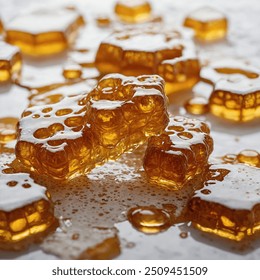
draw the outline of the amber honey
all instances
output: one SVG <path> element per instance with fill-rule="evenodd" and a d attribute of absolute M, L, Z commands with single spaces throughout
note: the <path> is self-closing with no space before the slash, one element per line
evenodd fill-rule
<path fill-rule="evenodd" d="M 104 74 L 109 73 L 121 73 L 127 75 L 158 74 L 166 80 L 166 85 L 165 89 L 167 94 L 185 89 L 191 88 L 199 79 L 199 75 L 200 67 L 199 62 L 196 56 L 195 48 L 190 38 L 190 33 L 184 30 L 162 31 L 157 28 L 148 28 L 144 29 L 129 29 L 122 31 L 117 31 L 101 43 L 97 52 L 95 63 L 99 71 Z"/>
<path fill-rule="evenodd" d="M 72 80 L 76 80 L 81 78 L 82 76 L 82 68 L 78 65 L 66 65 L 63 70 L 63 75 L 65 79 Z"/>
<path fill-rule="evenodd" d="M 209 108 L 208 101 L 206 98 L 198 96 L 197 96 L 190 99 L 184 104 L 184 108 L 186 109 L 188 113 L 195 115 L 201 115 L 209 112 Z"/>
<path fill-rule="evenodd" d="M 153 234 L 161 232 L 167 230 L 172 224 L 172 219 L 169 213 L 164 210 L 165 209 L 160 209 L 153 206 L 148 207 L 148 206 L 144 207 L 137 207 L 133 208 L 128 211 L 128 219 L 130 223 L 131 223 L 133 227 L 142 232 L 148 234 Z"/>
<path fill-rule="evenodd" d="M 10 168 L 1 168 L 0 181 L 1 186 L 0 191 L 1 196 L 0 207 L 0 248 L 7 250 L 19 250 L 23 249 L 33 242 L 41 240 L 41 238 L 51 231 L 57 224 L 53 212 L 53 207 L 50 196 L 45 187 L 43 187 L 37 184 L 30 178 L 28 174 L 22 173 L 16 173 Z"/>
<path fill-rule="evenodd" d="M 9 23 L 6 27 L 6 41 L 19 47 L 23 53 L 32 56 L 50 55 L 59 53 L 67 49 L 74 41 L 79 29 L 84 23 L 83 17 L 74 10 L 64 8 L 54 12 L 53 10 L 38 10 L 18 16 Z"/>
<path fill-rule="evenodd" d="M 54 104 L 31 107 L 25 111 L 19 125 L 19 133 L 16 148 L 16 155 L 20 162 L 32 172 L 38 174 L 46 174 L 55 179 L 64 180 L 87 173 L 98 164 L 99 165 L 110 159 L 115 159 L 123 153 L 135 148 L 144 142 L 148 137 L 161 132 L 166 126 L 168 122 L 168 115 L 166 111 L 166 101 L 163 80 L 158 76 L 127 77 L 117 74 L 105 76 L 91 92 L 80 95 L 66 97 Z"/>
<path fill-rule="evenodd" d="M 202 7 L 190 13 L 186 18 L 184 22 L 184 26 L 191 28 L 194 30 L 196 38 L 205 41 L 211 41 L 221 39 L 225 37 L 227 33 L 228 25 L 228 21 L 224 14 L 212 8 L 208 7 Z"/>
<path fill-rule="evenodd" d="M 0 42 L 0 83 L 7 82 L 11 80 L 11 79 L 15 79 L 18 78 L 21 72 L 22 64 L 22 58 L 19 49 L 16 47 L 8 44 L 4 42 Z"/>
<path fill-rule="evenodd" d="M 19 120 L 16 118 L 11 117 L 7 117 L 5 118 L 0 118 L 0 143 L 6 143 L 8 142 L 16 139 L 16 133 L 17 135 L 16 128 L 17 124 Z"/>
<path fill-rule="evenodd" d="M 118 16 L 121 21 L 128 23 L 137 23 L 142 22 L 148 19 L 151 15 L 151 10 L 152 10 L 151 6 L 149 2 L 144 0 L 120 0 L 116 3 L 115 8 L 115 14 Z"/>
<path fill-rule="evenodd" d="M 259 179 L 259 169 L 239 164 L 224 164 L 220 165 L 211 165 L 208 177 L 202 189 L 197 191 L 189 204 L 190 217 L 195 227 L 202 231 L 215 234 L 221 237 L 237 241 L 240 241 L 246 237 L 254 234 L 260 230 L 260 218 Z M 250 180 L 254 177 L 254 181 Z"/>
<path fill-rule="evenodd" d="M 2 34 L 4 30 L 4 27 L 2 22 L 0 18 L 0 34 Z"/>
<path fill-rule="evenodd" d="M 176 117 L 171 117 L 168 125 L 165 131 L 160 136 L 154 136 L 149 139 L 147 148 L 144 159 L 144 168 L 149 180 L 153 183 L 157 184 L 170 186 L 174 189 L 177 190 L 183 187 L 184 183 L 203 171 L 207 165 L 209 156 L 213 149 L 213 141 L 209 134 L 210 132 L 209 128 L 206 123 L 196 120 L 178 116 Z"/>

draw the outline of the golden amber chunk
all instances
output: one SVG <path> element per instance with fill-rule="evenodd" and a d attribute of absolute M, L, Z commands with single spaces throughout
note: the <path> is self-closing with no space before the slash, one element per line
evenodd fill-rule
<path fill-rule="evenodd" d="M 0 83 L 7 82 L 11 80 L 11 79 L 15 79 L 20 75 L 22 66 L 22 58 L 19 49 L 16 47 L 0 41 Z"/>
<path fill-rule="evenodd" d="M 260 117 L 260 78 L 250 79 L 243 77 L 234 77 L 226 80 L 222 79 L 217 82 L 209 100 L 209 104 L 211 113 L 219 117 L 234 121 L 240 122 L 244 122 L 252 120 Z"/>
<path fill-rule="evenodd" d="M 237 156 L 237 158 L 238 162 L 257 167 L 260 167 L 260 155 L 257 151 L 253 150 L 251 150 L 247 149 L 240 152 Z"/>
<path fill-rule="evenodd" d="M 4 27 L 2 22 L 0 18 L 0 34 L 2 34 L 4 30 Z"/>
<path fill-rule="evenodd" d="M 83 73 L 82 74 L 82 69 L 80 65 L 74 64 L 76 65 L 72 64 L 70 65 L 66 65 L 63 69 L 63 75 L 65 79 L 70 80 L 77 80 L 81 78 Z"/>
<path fill-rule="evenodd" d="M 178 189 L 182 188 L 183 184 L 204 170 L 207 165 L 209 156 L 213 149 L 213 141 L 209 134 L 210 132 L 209 128 L 206 123 L 200 121 L 179 116 L 174 117 L 170 117 L 170 121 L 164 132 L 158 136 L 154 136 L 149 139 L 147 148 L 144 159 L 144 168 L 149 180 L 153 183 L 170 186 L 174 189 Z"/>
<path fill-rule="evenodd" d="M 151 16 L 151 12 L 152 8 L 149 2 L 145 0 L 118 0 L 115 6 L 115 12 L 121 21 L 128 23 L 138 23 L 142 22 L 146 20 Z"/>
<path fill-rule="evenodd" d="M 0 118 L 0 144 L 6 143 L 16 139 L 16 127 L 19 119 L 11 117 L 7 117 L 5 118 Z"/>
<path fill-rule="evenodd" d="M 188 113 L 196 115 L 201 115 L 206 113 L 209 112 L 209 108 L 208 101 L 207 99 L 201 96 L 197 96 L 190 99 L 184 104 L 184 108 L 186 109 Z"/>
<path fill-rule="evenodd" d="M 162 132 L 168 123 L 168 115 L 166 109 L 166 98 L 164 94 L 164 82 L 159 76 L 153 75 L 149 76 L 129 77 L 117 74 L 111 74 L 101 79 L 96 87 L 89 93 L 85 93 L 81 95 L 69 96 L 54 104 L 31 107 L 25 111 L 19 123 L 18 140 L 16 147 L 16 153 L 18 160 L 33 173 L 40 174 L 47 174 L 55 179 L 64 180 L 87 173 L 97 165 L 102 164 L 108 160 L 118 158 L 121 154 L 134 148 L 145 142 L 148 137 Z"/>
<path fill-rule="evenodd" d="M 180 90 L 192 87 L 199 79 L 200 66 L 196 54 L 195 47 L 191 40 L 191 33 L 187 30 L 181 29 L 172 31 L 162 31 L 157 28 L 147 27 L 144 29 L 129 29 L 115 32 L 101 43 L 97 52 L 95 63 L 99 71 L 104 74 L 111 73 L 121 73 L 127 75 L 158 74 L 166 80 L 166 94 Z"/>
<path fill-rule="evenodd" d="M 57 54 L 67 49 L 74 42 L 79 29 L 84 23 L 82 16 L 76 11 L 72 9 L 61 8 L 57 10 L 58 9 L 47 9 L 35 10 L 29 13 L 22 14 L 16 17 L 6 25 L 6 41 L 19 47 L 23 53 L 32 56 L 39 56 Z"/>
<path fill-rule="evenodd" d="M 205 41 L 210 41 L 224 38 L 226 36 L 228 27 L 228 21 L 223 13 L 213 8 L 209 7 L 202 7 L 190 13 L 186 18 L 184 22 L 184 26 L 191 28 L 194 30 L 196 38 Z"/>
<path fill-rule="evenodd" d="M 217 164 L 210 167 L 206 180 L 202 189 L 196 191 L 194 196 L 189 203 L 189 216 L 195 227 L 203 231 L 215 234 L 222 237 L 237 241 L 240 241 L 247 236 L 253 235 L 260 230 L 260 190 L 259 169 L 245 165 L 239 164 Z"/>
<path fill-rule="evenodd" d="M 31 243 L 35 241 L 40 241 L 40 239 L 56 227 L 56 220 L 53 211 L 53 206 L 50 200 L 50 196 L 45 187 L 43 187 L 37 184 L 30 178 L 28 174 L 22 173 L 5 173 L 1 166 L 0 177 L 0 249 L 9 250 L 20 250 L 25 248 Z"/>

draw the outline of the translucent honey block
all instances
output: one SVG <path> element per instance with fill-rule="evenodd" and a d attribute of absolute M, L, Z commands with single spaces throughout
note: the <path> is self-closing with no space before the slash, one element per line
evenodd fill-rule
<path fill-rule="evenodd" d="M 260 117 L 260 78 L 250 79 L 243 77 L 238 77 L 226 80 L 224 79 L 217 82 L 213 91 L 210 98 L 209 103 L 211 113 L 219 117 L 238 122 L 244 122 L 253 120 Z"/>
<path fill-rule="evenodd" d="M 57 226 L 57 222 L 54 216 L 53 207 L 50 196 L 45 187 L 38 185 L 30 178 L 28 174 L 22 173 L 17 173 L 3 172 L 6 170 L 1 167 L 0 180 L 0 249 L 9 250 L 20 250 L 26 248 L 31 242 L 39 242 L 40 240 Z"/>
<path fill-rule="evenodd" d="M 202 7 L 190 13 L 186 18 L 184 22 L 184 26 L 191 28 L 195 31 L 196 38 L 205 41 L 210 41 L 224 38 L 226 36 L 228 27 L 228 21 L 223 13 L 213 8 L 209 7 Z"/>
<path fill-rule="evenodd" d="M 180 57 L 169 60 L 162 61 L 158 68 L 158 74 L 165 79 L 166 85 L 165 89 L 168 94 L 183 90 L 190 89 L 199 81 L 200 77 L 200 64 L 198 59 L 195 54 L 193 55 L 186 55 L 184 54 Z"/>
<path fill-rule="evenodd" d="M 4 118 L 0 118 L 0 144 L 8 143 L 9 142 L 16 139 L 16 127 L 19 120 L 16 118 L 10 117 L 6 117 Z"/>
<path fill-rule="evenodd" d="M 66 50 L 75 40 L 79 29 L 84 23 L 82 16 L 77 11 L 72 9 L 60 8 L 55 7 L 46 9 L 36 10 L 20 15 L 16 17 L 6 25 L 6 41 L 21 48 L 21 51 L 26 54 L 32 56 L 40 56 L 56 54 Z"/>
<path fill-rule="evenodd" d="M 22 58 L 20 53 L 19 48 L 16 47 L 0 41 L 0 84 L 4 82 L 7 82 L 18 77 L 20 75 L 22 66 Z"/>
<path fill-rule="evenodd" d="M 260 230 L 260 203 L 259 188 L 260 184 L 259 169 L 241 164 L 218 164 L 210 166 L 209 173 L 202 189 L 196 191 L 189 203 L 189 216 L 194 226 L 202 231 L 212 233 L 224 238 L 239 241 L 246 237 L 254 234 Z"/>
<path fill-rule="evenodd" d="M 145 0 L 118 0 L 115 6 L 115 12 L 121 21 L 128 23 L 139 23 L 144 21 L 148 19 L 151 15 L 152 8 L 149 2 Z"/>
<path fill-rule="evenodd" d="M 206 83 L 210 84 L 214 86 L 220 79 L 238 78 L 245 77 L 251 79 L 255 79 L 259 77 L 260 73 L 260 69 L 256 67 L 241 60 L 236 59 L 232 58 L 227 58 L 229 59 L 222 59 L 209 63 L 208 65 L 201 68 L 200 76 L 202 81 Z"/>
<path fill-rule="evenodd" d="M 2 22 L 0 18 L 0 34 L 2 34 L 4 30 L 4 27 Z"/>
<path fill-rule="evenodd" d="M 62 180 L 70 179 L 88 172 L 96 166 L 102 164 L 108 160 L 118 158 L 121 154 L 134 148 L 145 142 L 148 137 L 162 132 L 168 122 L 168 115 L 166 109 L 166 98 L 164 94 L 164 84 L 162 79 L 157 75 L 134 77 L 127 77 L 117 74 L 111 74 L 101 79 L 96 87 L 90 92 L 82 95 L 68 96 L 53 104 L 32 107 L 25 111 L 19 123 L 18 139 L 16 147 L 16 155 L 19 161 L 32 172 L 38 174 L 46 174 L 55 179 Z"/>
<path fill-rule="evenodd" d="M 41 93 L 36 94 L 32 94 L 29 98 L 29 107 L 35 106 L 38 105 L 43 105 L 54 104 L 59 102 L 66 97 L 71 96 L 81 95 L 81 94 L 90 92 L 94 87 L 96 85 L 97 81 L 93 79 L 88 80 L 84 81 L 81 82 L 63 86 L 56 89 L 55 89 Z"/>
<path fill-rule="evenodd" d="M 174 117 L 170 117 L 170 121 L 164 132 L 158 136 L 154 136 L 149 139 L 144 159 L 144 168 L 150 182 L 157 184 L 169 186 L 177 190 L 181 188 L 185 183 L 196 175 L 202 173 L 208 163 L 208 158 L 213 149 L 213 140 L 209 134 L 210 132 L 208 125 L 201 121 L 178 116 Z"/>
<path fill-rule="evenodd" d="M 202 115 L 209 112 L 209 108 L 208 101 L 205 97 L 201 96 L 195 96 L 187 101 L 184 105 L 184 107 L 188 113 L 195 115 Z"/>
<path fill-rule="evenodd" d="M 127 75 L 158 74 L 164 78 L 166 82 L 166 94 L 182 89 L 191 87 L 198 81 L 200 68 L 196 54 L 194 45 L 191 41 L 191 33 L 186 30 L 162 31 L 157 28 L 147 27 L 142 29 L 128 29 L 115 32 L 101 43 L 96 56 L 95 64 L 99 71 L 104 74 L 117 72 Z"/>

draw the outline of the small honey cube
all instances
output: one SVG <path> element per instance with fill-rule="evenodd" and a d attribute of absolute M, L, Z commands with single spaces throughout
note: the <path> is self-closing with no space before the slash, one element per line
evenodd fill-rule
<path fill-rule="evenodd" d="M 15 79 L 20 75 L 22 66 L 22 58 L 20 53 L 19 48 L 16 47 L 0 41 L 0 84 L 4 82 L 7 82 L 11 80 L 11 79 Z"/>
<path fill-rule="evenodd" d="M 195 194 L 189 203 L 189 216 L 194 226 L 204 232 L 215 234 L 221 237 L 237 241 L 240 241 L 246 237 L 254 234 L 260 230 L 260 190 L 259 169 L 254 167 L 248 166 L 241 164 L 217 164 L 210 167 L 206 180 L 203 187 L 195 192 Z"/>
<path fill-rule="evenodd" d="M 4 118 L 0 118 L 0 144 L 8 143 L 9 142 L 16 139 L 17 132 L 16 131 L 16 127 L 19 119 L 11 117 L 6 117 Z"/>
<path fill-rule="evenodd" d="M 148 27 L 144 29 L 129 29 L 121 31 L 117 31 L 110 36 L 101 43 L 97 52 L 95 63 L 99 71 L 104 74 L 116 72 L 128 75 L 157 74 L 164 78 L 166 82 L 166 92 L 167 94 L 192 87 L 198 81 L 199 77 L 200 66 L 196 54 L 195 47 L 191 40 L 191 33 L 186 30 L 177 30 L 163 31 L 156 28 Z"/>
<path fill-rule="evenodd" d="M 57 11 L 57 7 L 53 9 L 47 9 L 35 10 L 29 13 L 22 14 L 16 17 L 8 23 L 6 25 L 6 41 L 19 47 L 23 53 L 32 56 L 39 56 L 57 54 L 67 49 L 74 42 L 79 29 L 84 23 L 82 16 L 76 11 L 72 9 L 60 8 Z"/>
<path fill-rule="evenodd" d="M 0 176 L 0 249 L 9 250 L 20 250 L 26 248 L 30 243 L 41 240 L 41 238 L 50 232 L 57 226 L 57 222 L 53 212 L 53 206 L 46 188 L 37 184 L 30 178 L 28 174 L 22 173 L 5 173 L 4 171 L 6 166 L 4 164 L 4 168 L 1 167 Z"/>
<path fill-rule="evenodd" d="M 151 15 L 152 8 L 149 2 L 145 0 L 120 0 L 116 3 L 115 8 L 115 12 L 121 21 L 128 23 L 139 23 L 144 21 L 148 19 Z"/>
<path fill-rule="evenodd" d="M 66 96 L 54 104 L 30 107 L 24 112 L 18 127 L 18 139 L 16 147 L 16 157 L 30 172 L 38 174 L 46 174 L 57 180 L 66 180 L 80 175 L 84 175 L 96 166 L 102 164 L 108 160 L 118 158 L 122 153 L 132 150 L 146 141 L 148 137 L 162 132 L 168 122 L 168 115 L 166 109 L 166 98 L 164 94 L 164 82 L 159 76 L 153 75 L 149 76 L 129 77 L 117 74 L 112 74 L 102 78 L 94 89 L 81 95 Z"/>
<path fill-rule="evenodd" d="M 208 163 L 208 158 L 213 149 L 213 141 L 209 134 L 210 132 L 209 128 L 207 124 L 198 120 L 177 116 L 175 117 L 170 117 L 170 121 L 164 132 L 158 136 L 153 136 L 149 139 L 147 148 L 144 159 L 144 168 L 150 182 L 163 185 L 170 186 L 174 189 L 178 190 L 189 180 L 204 170 Z"/>
<path fill-rule="evenodd" d="M 235 78 L 226 80 L 224 79 L 217 82 L 209 100 L 210 108 L 211 113 L 219 117 L 234 121 L 240 122 L 244 122 L 252 120 L 260 117 L 260 78 L 252 79 L 241 77 L 237 77 Z"/>
<path fill-rule="evenodd" d="M 196 38 L 205 41 L 210 41 L 224 38 L 226 36 L 228 27 L 228 21 L 223 13 L 213 8 L 209 7 L 202 7 L 190 13 L 186 18 L 184 22 L 184 26 L 191 28 L 195 31 Z"/>

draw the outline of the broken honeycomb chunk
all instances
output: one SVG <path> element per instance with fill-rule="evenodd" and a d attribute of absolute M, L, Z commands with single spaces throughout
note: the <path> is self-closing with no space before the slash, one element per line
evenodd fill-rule
<path fill-rule="evenodd" d="M 183 184 L 204 170 L 207 165 L 209 155 L 210 155 L 213 149 L 213 141 L 209 134 L 210 132 L 208 125 L 201 121 L 179 116 L 171 117 L 168 125 L 164 132 L 158 136 L 152 136 L 149 140 L 144 159 L 144 168 L 150 182 L 158 184 L 170 186 L 174 189 L 178 189 L 182 188 Z"/>
<path fill-rule="evenodd" d="M 115 6 L 115 12 L 121 21 L 128 23 L 139 23 L 144 21 L 148 19 L 151 15 L 152 8 L 149 2 L 145 0 L 118 0 Z"/>
<path fill-rule="evenodd" d="M 20 53 L 19 48 L 16 47 L 0 41 L 0 83 L 7 82 L 18 77 L 20 75 L 22 66 L 22 58 Z"/>
<path fill-rule="evenodd" d="M 82 17 L 76 10 L 56 7 L 55 9 L 50 9 L 52 8 L 36 10 L 19 15 L 9 22 L 6 26 L 6 41 L 19 47 L 20 47 L 22 52 L 28 55 L 33 56 L 51 55 L 54 54 L 59 53 L 67 49 L 74 41 L 79 29 L 84 23 L 84 21 Z"/>
<path fill-rule="evenodd" d="M 38 174 L 46 174 L 57 180 L 66 180 L 87 173 L 97 165 L 102 164 L 108 160 L 118 158 L 121 154 L 134 148 L 145 142 L 148 137 L 162 132 L 168 122 L 168 115 L 166 109 L 166 99 L 164 93 L 164 82 L 159 76 L 153 75 L 149 76 L 129 77 L 117 74 L 112 74 L 104 77 L 92 91 L 79 95 L 65 97 L 55 104 L 36 106 L 26 109 L 19 123 L 18 138 L 16 149 L 16 155 L 19 161 L 33 173 Z"/>
<path fill-rule="evenodd" d="M 184 26 L 191 28 L 195 31 L 196 38 L 205 41 L 210 41 L 220 39 L 225 37 L 227 33 L 228 25 L 228 21 L 223 13 L 213 8 L 209 7 L 202 7 L 190 13 L 186 18 L 184 22 Z"/>
<path fill-rule="evenodd" d="M 95 63 L 99 71 L 104 74 L 111 73 L 120 73 L 128 75 L 158 74 L 166 80 L 166 94 L 191 87 L 199 80 L 199 72 L 200 68 L 194 45 L 191 40 L 191 33 L 185 29 L 162 31 L 157 28 L 147 27 L 144 29 L 129 29 L 117 31 L 110 36 L 101 43 L 97 52 Z"/>
<path fill-rule="evenodd" d="M 19 119 L 11 117 L 6 117 L 4 118 L 0 118 L 0 144 L 7 143 L 11 141 L 16 139 L 16 127 Z"/>
<path fill-rule="evenodd" d="M 206 180 L 203 187 L 195 192 L 195 194 L 189 203 L 189 216 L 195 227 L 203 231 L 215 234 L 222 237 L 237 241 L 240 241 L 247 236 L 253 235 L 260 230 L 260 190 L 259 169 L 254 167 L 248 166 L 241 164 L 217 164 L 211 166 Z"/>
<path fill-rule="evenodd" d="M 23 249 L 33 242 L 38 241 L 57 226 L 57 222 L 54 216 L 52 203 L 50 199 L 50 196 L 45 187 L 39 185 L 30 178 L 28 174 L 20 173 L 4 172 L 7 167 L 9 171 L 8 165 L 1 165 L 0 176 L 0 249 L 9 250 L 19 250 Z M 2 153 L 1 160 L 2 164 L 4 157 Z"/>
<path fill-rule="evenodd" d="M 243 77 L 234 77 L 232 78 L 219 80 L 216 84 L 212 93 L 209 100 L 210 108 L 211 113 L 219 117 L 234 121 L 240 122 L 244 122 L 252 120 L 260 117 L 260 78 L 251 79 Z"/>

